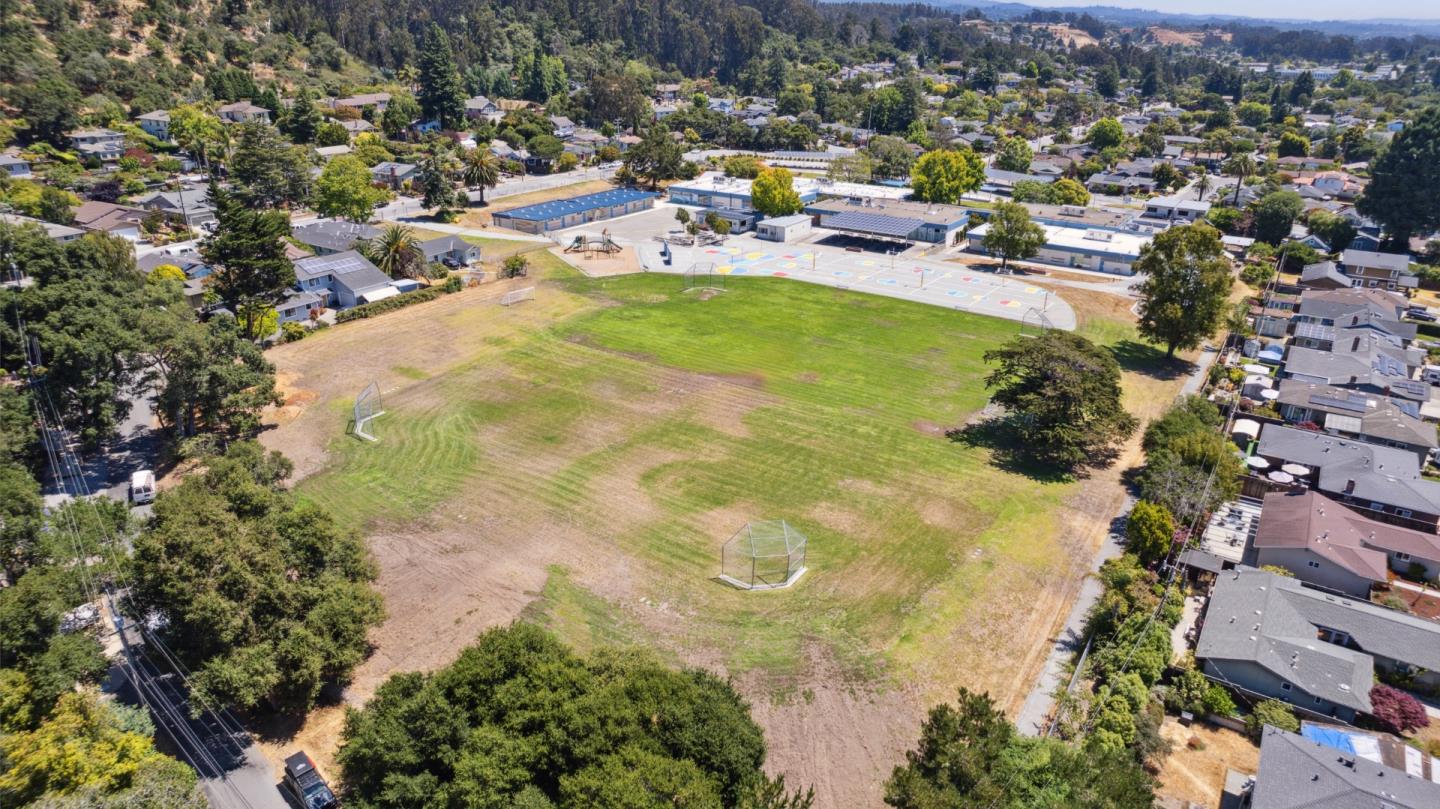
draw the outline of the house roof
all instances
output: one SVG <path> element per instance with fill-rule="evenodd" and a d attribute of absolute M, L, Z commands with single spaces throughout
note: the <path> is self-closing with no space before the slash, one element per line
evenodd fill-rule
<path fill-rule="evenodd" d="M 1440 483 L 1421 478 L 1419 460 L 1414 452 L 1311 431 L 1269 424 L 1262 429 L 1256 453 L 1267 458 L 1296 463 L 1318 469 L 1318 488 L 1323 492 L 1342 493 L 1361 499 L 1432 515 L 1440 514 Z"/>
<path fill-rule="evenodd" d="M 239 101 L 217 107 L 217 113 L 237 112 L 253 114 L 260 113 L 268 113 L 269 110 L 254 104 L 248 101 Z"/>
<path fill-rule="evenodd" d="M 1310 588 L 1296 579 L 1242 566 L 1215 581 L 1195 656 L 1216 663 L 1216 671 L 1224 677 L 1225 661 L 1242 661 L 1255 664 L 1313 696 L 1363 712 L 1370 712 L 1369 692 L 1373 684 L 1374 655 L 1431 669 L 1440 666 L 1440 623 L 1368 603 Z M 1320 640 L 1318 633 L 1321 628 L 1346 634 L 1359 649 Z"/>
<path fill-rule="evenodd" d="M 1413 339 L 1416 333 L 1416 325 L 1402 320 L 1407 301 L 1402 296 L 1379 289 L 1348 288 L 1332 290 L 1306 290 L 1302 295 L 1298 312 L 1303 315 L 1343 326 L 1375 325 L 1387 332 L 1407 340 Z M 1319 265 L 1309 265 L 1304 269 L 1307 274 L 1312 268 L 1327 265 L 1334 267 L 1334 262 L 1323 262 Z M 1302 281 L 1307 276 L 1302 273 Z"/>
<path fill-rule="evenodd" d="M 390 284 L 390 278 L 357 251 L 350 250 L 340 253 L 306 258 L 293 262 L 297 278 L 301 281 L 328 277 L 357 293 Z"/>
<path fill-rule="evenodd" d="M 1363 807 L 1398 809 L 1423 809 L 1440 805 L 1440 784 L 1316 743 L 1297 734 L 1266 726 L 1262 736 L 1259 768 L 1251 795 L 1250 809 L 1356 809 Z"/>
<path fill-rule="evenodd" d="M 380 230 L 370 225 L 334 220 L 315 223 L 292 229 L 292 236 L 301 243 L 317 248 L 338 252 L 349 250 L 358 241 L 375 238 L 380 235 Z"/>
<path fill-rule="evenodd" d="M 1365 547 L 1362 541 L 1364 535 L 1352 521 L 1364 519 L 1349 509 L 1314 491 L 1306 491 L 1300 495 L 1274 491 L 1265 497 L 1258 530 L 1251 544 L 1258 549 L 1303 549 L 1322 557 L 1358 576 L 1376 582 L 1387 580 L 1387 561 L 1384 553 Z"/>
<path fill-rule="evenodd" d="M 436 256 L 455 251 L 467 251 L 474 246 L 458 236 L 450 235 L 444 235 L 417 244 L 428 261 Z"/>
<path fill-rule="evenodd" d="M 140 208 L 95 200 L 83 201 L 73 212 L 75 225 L 94 230 L 111 230 L 119 226 L 127 226 L 138 225 L 150 212 Z"/>
<path fill-rule="evenodd" d="M 170 114 L 168 110 L 157 110 L 136 116 L 136 120 L 149 121 L 159 121 L 168 122 L 170 119 Z"/>
<path fill-rule="evenodd" d="M 1393 443 L 1430 448 L 1440 446 L 1434 425 L 1422 421 L 1418 415 L 1419 410 L 1415 403 L 1403 400 L 1401 405 L 1382 395 L 1350 390 L 1293 379 L 1285 379 L 1280 382 L 1278 403 L 1312 410 L 1327 414 L 1323 425 L 1327 428 Z M 1330 416 L 1352 419 L 1356 422 L 1330 424 Z"/>
<path fill-rule="evenodd" d="M 1358 330 L 1345 329 L 1335 335 L 1332 350 L 1328 351 L 1291 345 L 1286 355 L 1284 370 L 1286 375 L 1304 377 L 1308 381 L 1320 381 L 1341 386 L 1358 386 L 1369 385 L 1378 388 L 1390 388 L 1409 398 L 1428 399 L 1428 392 L 1410 384 L 1411 369 L 1419 364 L 1418 358 L 1412 358 L 1401 352 L 1382 351 L 1367 335 L 1354 333 Z"/>
<path fill-rule="evenodd" d="M 1409 259 L 1408 255 L 1365 251 L 1352 248 L 1344 251 L 1342 255 L 1342 264 L 1348 267 L 1352 266 L 1368 268 L 1378 268 L 1397 271 L 1410 275 L 1409 264 Z"/>
<path fill-rule="evenodd" d="M 1350 284 L 1350 279 L 1342 273 L 1334 261 L 1324 261 L 1318 263 L 1307 265 L 1303 268 L 1300 278 L 1301 284 L 1314 283 L 1321 281 L 1328 281 L 1347 288 Z"/>
<path fill-rule="evenodd" d="M 416 170 L 416 166 L 412 164 L 407 164 L 390 161 L 384 161 L 373 166 L 370 170 L 372 175 L 376 177 L 405 176 Z"/>

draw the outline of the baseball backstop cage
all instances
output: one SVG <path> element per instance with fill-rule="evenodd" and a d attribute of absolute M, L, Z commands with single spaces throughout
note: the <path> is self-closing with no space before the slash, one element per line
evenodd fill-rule
<path fill-rule="evenodd" d="M 722 546 L 720 580 L 737 588 L 748 590 L 779 589 L 793 585 L 806 571 L 807 538 L 784 520 L 749 522 Z"/>
<path fill-rule="evenodd" d="M 375 441 L 379 440 L 370 432 L 370 423 L 384 413 L 382 398 L 377 383 L 372 381 L 361 392 L 356 398 L 353 409 L 353 431 L 356 436 L 369 441 Z"/>
<path fill-rule="evenodd" d="M 725 276 L 717 272 L 714 263 L 708 262 L 698 262 L 693 264 L 682 273 L 682 291 L 700 290 L 723 291 L 725 287 Z"/>

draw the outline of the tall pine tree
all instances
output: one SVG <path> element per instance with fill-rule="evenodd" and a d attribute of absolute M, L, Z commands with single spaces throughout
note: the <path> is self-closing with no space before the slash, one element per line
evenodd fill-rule
<path fill-rule="evenodd" d="M 285 238 L 290 232 L 289 215 L 280 211 L 251 209 L 234 193 L 220 187 L 212 181 L 209 191 L 218 219 L 216 231 L 202 243 L 201 252 L 207 263 L 215 267 L 211 287 L 230 310 L 242 318 L 245 333 L 254 339 L 257 323 L 265 308 L 272 307 L 284 297 L 285 290 L 296 282 L 293 266 L 285 253 Z"/>
<path fill-rule="evenodd" d="M 432 23 L 426 32 L 419 60 L 419 101 L 422 112 L 427 119 L 437 119 L 445 129 L 457 129 L 463 125 L 465 116 L 463 85 L 454 58 L 448 35 L 436 24 Z"/>

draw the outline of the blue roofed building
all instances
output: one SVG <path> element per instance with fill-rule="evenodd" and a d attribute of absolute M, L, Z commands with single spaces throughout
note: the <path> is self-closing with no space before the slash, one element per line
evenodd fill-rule
<path fill-rule="evenodd" d="M 634 189 L 621 188 L 565 199 L 534 204 L 492 214 L 494 224 L 527 233 L 535 234 L 568 228 L 651 209 L 658 194 Z"/>

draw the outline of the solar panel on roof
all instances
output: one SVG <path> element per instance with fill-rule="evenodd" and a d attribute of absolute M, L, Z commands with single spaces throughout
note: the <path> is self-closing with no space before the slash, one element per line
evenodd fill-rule
<path fill-rule="evenodd" d="M 898 238 L 905 237 L 926 224 L 921 220 L 896 217 L 879 214 L 855 212 L 846 212 L 831 216 L 825 225 L 834 229 L 854 231 Z"/>
<path fill-rule="evenodd" d="M 615 189 L 568 199 L 539 203 L 494 214 L 498 217 L 527 221 L 544 221 L 600 208 L 606 208 L 656 196 L 656 194 L 632 189 Z"/>

